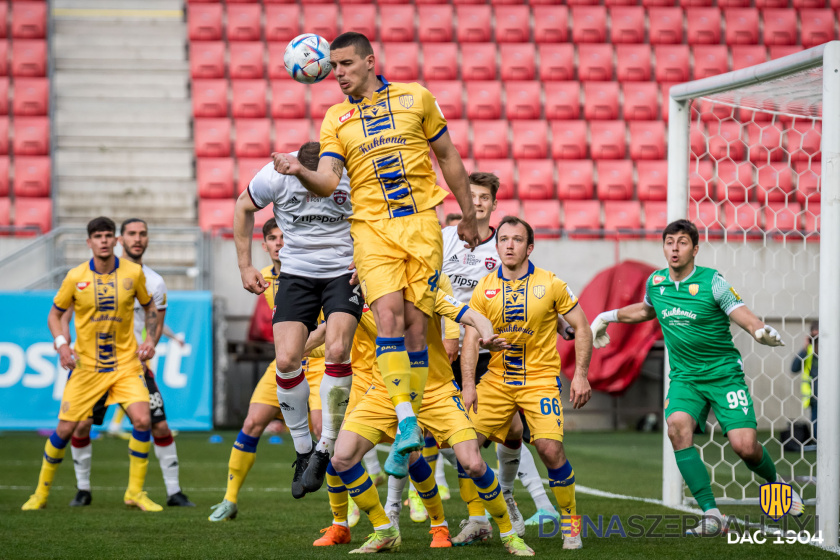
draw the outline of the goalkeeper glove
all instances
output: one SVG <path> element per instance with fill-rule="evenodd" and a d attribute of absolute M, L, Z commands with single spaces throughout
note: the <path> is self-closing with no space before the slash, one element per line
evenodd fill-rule
<path fill-rule="evenodd" d="M 604 347 L 610 342 L 610 338 L 606 331 L 609 323 L 613 322 L 617 322 L 617 310 L 613 310 L 599 314 L 590 326 L 592 333 L 593 341 L 593 345 L 596 349 Z"/>
<path fill-rule="evenodd" d="M 784 344 L 779 333 L 772 327 L 768 325 L 764 325 L 764 327 L 756 331 L 754 335 L 756 341 L 762 344 L 773 347 L 784 346 Z"/>

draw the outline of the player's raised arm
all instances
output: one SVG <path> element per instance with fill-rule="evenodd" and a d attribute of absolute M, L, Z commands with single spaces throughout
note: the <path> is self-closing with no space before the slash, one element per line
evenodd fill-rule
<path fill-rule="evenodd" d="M 342 177 L 344 169 L 344 160 L 330 155 L 322 155 L 319 161 L 317 170 L 313 171 L 304 167 L 294 155 L 282 153 L 272 153 L 275 169 L 279 174 L 295 176 L 307 190 L 320 197 L 328 197 L 336 190 Z"/>
<path fill-rule="evenodd" d="M 259 209 L 252 200 L 249 188 L 242 192 L 237 200 L 235 207 L 233 228 L 234 232 L 234 239 L 237 255 L 237 260 L 240 271 L 243 286 L 247 291 L 257 294 L 262 294 L 269 285 L 260 272 L 253 266 L 251 249 L 254 224 L 254 213 Z"/>
<path fill-rule="evenodd" d="M 469 185 L 469 176 L 448 132 L 444 131 L 438 138 L 431 142 L 431 146 L 434 152 L 446 183 L 457 200 L 462 211 L 462 219 L 458 226 L 459 238 L 466 242 L 469 247 L 474 248 L 482 242 L 478 232 L 475 210 Z"/>

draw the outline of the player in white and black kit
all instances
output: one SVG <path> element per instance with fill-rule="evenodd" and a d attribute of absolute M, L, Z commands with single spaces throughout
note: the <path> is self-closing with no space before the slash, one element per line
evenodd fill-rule
<path fill-rule="evenodd" d="M 285 244 L 279 255 L 284 266 L 277 280 L 277 296 L 273 320 L 277 370 L 277 396 L 297 452 L 292 487 L 292 497 L 299 498 L 321 487 L 346 408 L 352 383 L 350 356 L 352 342 L 364 303 L 359 285 L 351 285 L 353 248 L 348 219 L 352 213 L 349 179 L 345 172 L 331 197 L 317 197 L 306 190 L 296 177 L 277 173 L 273 163 L 268 163 L 254 178 L 237 200 L 234 218 L 234 234 L 240 271 L 244 289 L 260 295 L 269 285 L 251 262 L 251 246 L 255 211 L 273 203 L 275 218 L 285 237 Z M 310 332 L 314 330 L 319 313 L 322 309 L 326 320 L 326 367 L 320 390 L 323 412 L 321 437 L 315 447 L 309 430 L 307 406 L 309 387 L 301 367 L 305 343 Z M 296 155 L 302 165 L 312 170 L 318 169 L 320 143 L 310 142 L 303 145 Z"/>

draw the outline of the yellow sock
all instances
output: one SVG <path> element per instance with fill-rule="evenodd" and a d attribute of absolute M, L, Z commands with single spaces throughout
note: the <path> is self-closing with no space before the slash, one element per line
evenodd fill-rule
<path fill-rule="evenodd" d="M 338 474 L 330 463 L 327 468 L 326 476 L 326 480 L 328 488 L 328 496 L 331 509 L 335 524 L 339 524 L 346 525 L 348 514 L 348 491 Z"/>
<path fill-rule="evenodd" d="M 436 471 L 436 464 L 439 457 L 439 449 L 436 440 L 430 435 L 425 435 L 425 445 L 423 449 L 422 455 L 434 474 Z"/>
<path fill-rule="evenodd" d="M 421 352 L 408 352 L 411 369 L 410 370 L 410 394 L 412 406 L 415 415 L 419 415 L 429 370 L 428 361 L 428 348 L 424 348 Z"/>
<path fill-rule="evenodd" d="M 151 446 L 150 438 L 151 434 L 151 430 L 141 431 L 134 429 L 129 440 L 129 452 L 130 466 L 129 475 L 128 492 L 133 495 L 142 492 L 148 467 L 148 457 Z"/>
<path fill-rule="evenodd" d="M 459 463 L 457 464 L 460 495 L 463 500 L 467 505 L 469 517 L 484 517 L 484 506 L 479 498 L 478 491 L 475 484 Z"/>
<path fill-rule="evenodd" d="M 54 432 L 48 439 L 45 445 L 44 455 L 40 472 L 36 493 L 45 497 L 48 495 L 58 467 L 62 461 L 65 453 L 68 440 L 63 440 Z"/>
<path fill-rule="evenodd" d="M 422 456 L 409 466 L 409 473 L 414 486 L 424 505 L 429 515 L 432 527 L 441 525 L 445 523 L 445 517 L 442 502 L 438 490 L 433 470 Z"/>
<path fill-rule="evenodd" d="M 350 495 L 361 510 L 367 514 L 375 530 L 389 526 L 390 522 L 381 504 L 377 490 L 361 463 L 358 463 L 348 470 L 337 473 Z"/>
<path fill-rule="evenodd" d="M 570 463 L 567 461 L 562 466 L 556 469 L 548 469 L 549 481 L 551 489 L 556 499 L 561 517 L 561 528 L 564 536 L 573 536 L 579 533 L 580 529 L 580 520 L 576 513 L 575 482 L 574 472 Z"/>
<path fill-rule="evenodd" d="M 498 525 L 500 533 L 503 537 L 512 532 L 512 526 L 504 499 L 494 471 L 485 463 L 486 469 L 485 473 L 479 477 L 472 479 L 480 497 L 484 507 L 491 515 Z"/>
<path fill-rule="evenodd" d="M 255 453 L 259 438 L 250 436 L 240 431 L 232 449 L 229 461 L 229 470 L 226 493 L 224 499 L 233 503 L 237 503 L 239 492 L 249 472 L 253 466 L 256 457 Z"/>
<path fill-rule="evenodd" d="M 115 411 L 111 421 L 112 425 L 120 425 L 122 422 L 126 414 L 122 407 L 118 406 Z"/>
<path fill-rule="evenodd" d="M 411 402 L 411 389 L 410 385 L 411 379 L 411 367 L 408 355 L 404 343 L 404 338 L 376 338 L 376 359 L 392 403 L 395 407 L 401 403 Z"/>

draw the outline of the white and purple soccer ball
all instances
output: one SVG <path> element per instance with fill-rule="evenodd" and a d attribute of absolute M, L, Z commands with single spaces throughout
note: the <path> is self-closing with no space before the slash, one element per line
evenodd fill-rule
<path fill-rule="evenodd" d="M 293 79 L 301 83 L 308 84 L 316 83 L 327 77 L 331 70 L 329 58 L 330 45 L 324 38 L 312 33 L 305 33 L 294 38 L 288 45 L 284 53 L 284 62 L 286 70 Z"/>

